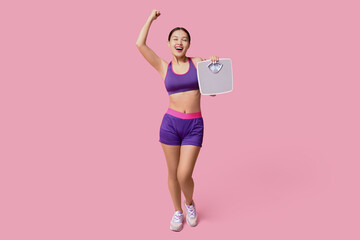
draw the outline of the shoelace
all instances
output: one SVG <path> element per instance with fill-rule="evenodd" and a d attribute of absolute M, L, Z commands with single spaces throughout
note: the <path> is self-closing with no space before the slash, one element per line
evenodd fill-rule
<path fill-rule="evenodd" d="M 189 216 L 194 217 L 195 217 L 196 213 L 195 209 L 193 205 L 189 205 L 191 206 L 187 206 L 188 214 Z"/>
<path fill-rule="evenodd" d="M 182 218 L 182 214 L 176 212 L 173 217 L 172 221 L 175 222 L 181 222 Z"/>

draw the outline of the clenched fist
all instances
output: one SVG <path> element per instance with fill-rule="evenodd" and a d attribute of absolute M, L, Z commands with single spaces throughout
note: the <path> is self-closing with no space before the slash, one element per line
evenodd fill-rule
<path fill-rule="evenodd" d="M 160 15 L 160 11 L 159 11 L 155 9 L 153 10 L 152 11 L 152 12 L 149 18 L 151 18 L 151 20 L 156 20 Z"/>

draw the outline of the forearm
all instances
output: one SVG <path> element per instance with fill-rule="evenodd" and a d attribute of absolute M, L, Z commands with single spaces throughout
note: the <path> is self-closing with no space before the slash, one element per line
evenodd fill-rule
<path fill-rule="evenodd" d="M 138 37 L 136 44 L 138 47 L 142 45 L 146 45 L 146 41 L 150 27 L 152 23 L 153 19 L 150 17 L 149 17 L 146 22 L 144 26 L 142 28 Z"/>

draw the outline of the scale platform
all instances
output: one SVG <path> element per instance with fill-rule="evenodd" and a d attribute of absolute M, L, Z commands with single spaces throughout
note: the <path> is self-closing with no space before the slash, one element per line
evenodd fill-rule
<path fill-rule="evenodd" d="M 213 63 L 209 60 L 203 61 L 197 63 L 197 74 L 200 92 L 201 94 L 206 95 L 211 95 L 227 93 L 233 91 L 233 77 L 232 64 L 231 59 L 227 58 L 222 58 L 217 62 Z"/>

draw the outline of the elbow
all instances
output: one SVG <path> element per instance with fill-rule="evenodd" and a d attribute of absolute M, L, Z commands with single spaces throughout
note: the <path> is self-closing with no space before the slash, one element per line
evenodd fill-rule
<path fill-rule="evenodd" d="M 144 44 L 142 43 L 136 42 L 136 46 L 138 49 L 142 47 Z"/>

